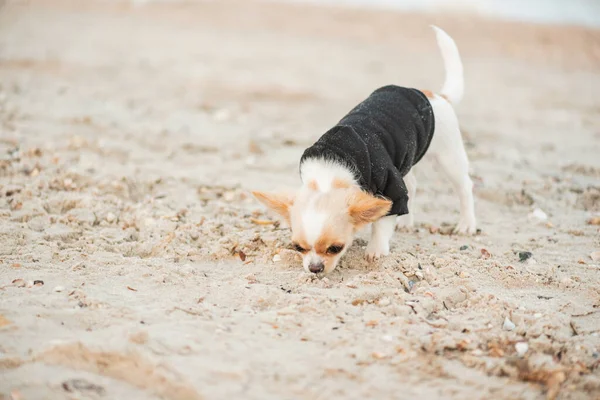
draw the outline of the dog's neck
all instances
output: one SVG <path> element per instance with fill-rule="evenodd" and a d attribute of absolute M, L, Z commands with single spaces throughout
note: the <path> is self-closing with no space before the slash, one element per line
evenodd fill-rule
<path fill-rule="evenodd" d="M 307 159 L 303 161 L 300 167 L 300 174 L 304 186 L 322 192 L 327 192 L 335 188 L 343 188 L 353 186 L 357 186 L 358 182 L 353 172 L 346 166 L 333 160 L 320 159 Z"/>

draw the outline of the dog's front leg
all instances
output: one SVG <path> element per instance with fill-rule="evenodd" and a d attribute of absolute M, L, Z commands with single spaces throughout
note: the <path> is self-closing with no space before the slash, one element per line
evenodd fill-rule
<path fill-rule="evenodd" d="M 371 238 L 367 246 L 365 256 L 368 261 L 374 261 L 378 259 L 382 256 L 386 256 L 389 254 L 390 240 L 394 232 L 396 223 L 396 215 L 389 215 L 381 218 L 372 224 Z"/>

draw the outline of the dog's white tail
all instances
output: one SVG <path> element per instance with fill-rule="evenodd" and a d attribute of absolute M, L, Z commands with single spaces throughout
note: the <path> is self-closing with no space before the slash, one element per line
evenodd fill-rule
<path fill-rule="evenodd" d="M 458 104 L 462 99 L 464 91 L 463 67 L 457 47 L 453 39 L 444 31 L 437 26 L 431 25 L 436 34 L 437 42 L 441 52 L 445 68 L 446 77 L 440 93 L 445 96 L 452 104 Z"/>

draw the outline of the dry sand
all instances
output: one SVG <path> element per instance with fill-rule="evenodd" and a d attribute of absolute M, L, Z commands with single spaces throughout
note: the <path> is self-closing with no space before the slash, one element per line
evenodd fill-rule
<path fill-rule="evenodd" d="M 598 218 L 600 210 L 600 31 L 497 22 L 466 16 L 440 16 L 218 1 L 184 5 L 130 6 L 114 3 L 32 1 L 6 4 L 0 13 L 0 398 L 26 399 L 490 399 L 600 399 L 600 264 L 590 256 L 600 249 Z M 376 265 L 362 261 L 366 235 L 362 233 L 338 270 L 321 280 L 304 273 L 289 246 L 289 231 L 268 214 L 248 195 L 249 190 L 296 186 L 298 182 L 297 162 L 303 149 L 378 85 L 393 83 L 435 90 L 443 80 L 443 68 L 429 23 L 437 23 L 455 37 L 465 62 L 467 92 L 458 110 L 472 165 L 481 235 L 469 237 L 443 235 L 447 225 L 457 221 L 458 203 L 447 182 L 426 163 L 418 169 L 417 230 L 396 234 L 391 256 Z M 529 214 L 541 208 L 549 218 L 541 222 Z M 530 260 L 519 262 L 519 252 L 532 252 Z"/>

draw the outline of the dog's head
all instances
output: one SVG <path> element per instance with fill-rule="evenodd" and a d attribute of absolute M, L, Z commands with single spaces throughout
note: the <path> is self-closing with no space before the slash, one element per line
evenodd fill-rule
<path fill-rule="evenodd" d="M 367 224 L 375 221 L 388 213 L 392 205 L 390 201 L 373 196 L 361 190 L 358 186 L 344 183 L 335 183 L 325 191 L 321 190 L 314 181 L 305 185 L 294 195 L 278 193 L 253 192 L 254 196 L 262 203 L 282 217 L 291 226 L 293 247 L 302 255 L 304 268 L 307 272 L 327 274 L 334 270 L 339 260 L 351 245 L 355 234 L 359 229 Z"/>

